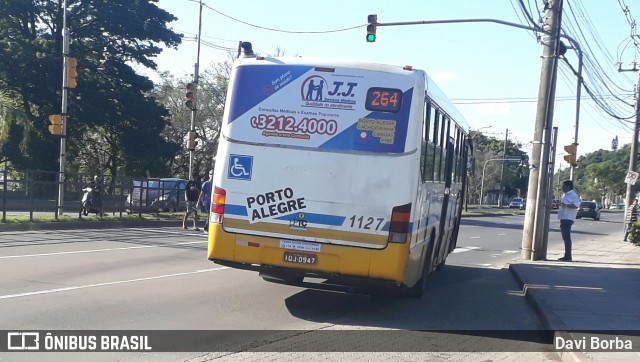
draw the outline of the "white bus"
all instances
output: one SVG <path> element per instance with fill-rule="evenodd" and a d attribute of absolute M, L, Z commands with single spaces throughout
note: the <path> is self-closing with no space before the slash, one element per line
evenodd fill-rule
<path fill-rule="evenodd" d="M 237 268 L 258 271 L 265 279 L 300 285 L 305 277 L 323 278 L 338 282 L 391 284 L 413 296 L 423 295 L 427 273 L 442 267 L 448 254 L 455 248 L 465 190 L 467 156 L 469 152 L 468 127 L 462 116 L 424 71 L 406 67 L 348 61 L 298 58 L 272 58 L 245 56 L 234 63 L 229 85 L 214 175 L 214 188 L 209 227 L 208 258 L 217 263 Z"/>

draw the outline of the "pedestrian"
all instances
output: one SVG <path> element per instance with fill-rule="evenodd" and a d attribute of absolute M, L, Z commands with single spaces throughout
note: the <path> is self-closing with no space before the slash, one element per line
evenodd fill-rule
<path fill-rule="evenodd" d="M 627 241 L 629 235 L 632 229 L 633 224 L 635 224 L 638 220 L 638 199 L 634 199 L 634 200 L 633 204 L 629 207 L 626 214 L 625 221 L 626 226 L 625 229 L 625 233 L 623 241 Z"/>
<path fill-rule="evenodd" d="M 209 220 L 210 211 L 211 207 L 211 200 L 213 184 L 213 169 L 209 173 L 209 178 L 202 185 L 202 189 L 199 196 L 197 207 L 202 206 L 203 211 L 206 215 L 204 228 L 205 232 L 208 232 Z"/>
<path fill-rule="evenodd" d="M 186 210 L 185 214 L 183 218 L 183 229 L 187 229 L 186 222 L 189 216 L 193 215 L 193 230 L 198 231 L 200 230 L 197 226 L 198 218 L 198 211 L 196 206 L 199 198 L 200 190 L 195 173 L 186 184 L 185 187 L 185 194 Z"/>
<path fill-rule="evenodd" d="M 577 193 L 573 189 L 573 181 L 569 180 L 565 180 L 562 184 L 562 190 L 564 193 L 561 198 L 558 213 L 558 218 L 560 221 L 560 227 L 561 233 L 565 246 L 565 255 L 557 260 L 562 261 L 571 261 L 572 259 L 571 251 L 572 247 L 571 234 L 571 228 L 576 218 L 578 208 L 580 204 L 580 199 Z"/>

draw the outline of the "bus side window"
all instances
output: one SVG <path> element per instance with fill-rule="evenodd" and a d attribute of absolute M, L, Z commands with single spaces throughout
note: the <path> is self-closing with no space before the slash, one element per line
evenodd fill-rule
<path fill-rule="evenodd" d="M 459 127 L 456 124 L 455 129 L 455 137 L 454 142 L 455 146 L 454 155 L 455 159 L 454 160 L 454 181 L 459 183 L 461 176 L 461 167 L 460 169 L 461 161 L 461 151 L 462 133 Z"/>
<path fill-rule="evenodd" d="M 431 180 L 438 181 L 440 180 L 440 171 L 441 153 L 441 149 L 439 141 L 439 137 L 442 120 L 442 115 L 439 110 L 436 109 L 434 115 L 434 122 L 432 142 L 434 149 L 432 160 L 433 160 L 432 176 Z"/>
<path fill-rule="evenodd" d="M 445 134 L 448 127 L 448 118 L 444 114 L 440 114 L 440 130 L 438 146 L 438 161 L 436 164 L 437 168 L 437 177 L 434 178 L 439 181 L 444 181 L 444 169 L 443 160 L 446 156 L 444 152 L 446 152 L 445 147 L 446 146 L 445 141 Z"/>
<path fill-rule="evenodd" d="M 446 129 L 445 134 L 443 139 L 444 151 L 443 157 L 445 157 L 445 164 L 443 167 L 443 177 L 442 181 L 449 182 L 449 187 L 453 176 L 453 171 L 455 158 L 454 157 L 454 144 L 452 143 L 451 130 L 453 123 L 449 117 L 445 117 L 445 121 Z"/>
<path fill-rule="evenodd" d="M 454 144 L 450 141 L 447 145 L 446 151 L 445 172 L 444 179 L 445 187 L 450 187 L 453 180 L 453 169 L 455 157 L 454 154 Z"/>
<path fill-rule="evenodd" d="M 430 130 L 430 123 L 432 116 L 432 108 L 430 103 L 428 99 L 425 99 L 425 104 L 423 124 L 422 136 L 420 168 L 422 181 L 424 182 L 430 179 L 428 176 L 428 170 L 432 170 L 431 169 L 428 164 L 428 158 L 431 153 L 432 152 L 428 152 L 428 146 Z"/>

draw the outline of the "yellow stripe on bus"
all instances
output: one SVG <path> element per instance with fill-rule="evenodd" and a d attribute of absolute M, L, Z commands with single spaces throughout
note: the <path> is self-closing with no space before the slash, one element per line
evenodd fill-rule
<path fill-rule="evenodd" d="M 269 222 L 250 223 L 246 220 L 225 217 L 223 224 L 223 228 L 241 229 L 251 231 L 279 234 L 285 234 L 293 236 L 309 237 L 313 238 L 337 240 L 341 241 L 381 246 L 385 246 L 387 243 L 388 235 L 376 235 L 364 233 L 325 229 L 313 227 L 309 227 L 305 230 L 299 230 L 293 229 L 287 224 L 267 223 Z"/>

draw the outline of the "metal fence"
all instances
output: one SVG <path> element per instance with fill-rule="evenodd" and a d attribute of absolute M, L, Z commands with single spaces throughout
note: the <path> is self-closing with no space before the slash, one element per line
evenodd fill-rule
<path fill-rule="evenodd" d="M 135 179 L 124 177 L 113 178 L 108 175 L 103 175 L 101 185 L 101 210 L 105 213 L 117 214 L 130 213 L 150 213 L 173 212 L 184 209 L 184 192 L 183 183 L 171 182 L 166 182 L 161 179 Z M 19 172 L 7 168 L 0 169 L 0 207 L 2 211 L 1 223 L 7 222 L 7 212 L 28 215 L 31 221 L 34 217 L 34 213 L 51 213 L 57 220 L 59 215 L 58 202 L 58 173 L 54 171 L 29 170 Z M 76 215 L 81 218 L 83 189 L 87 186 L 94 175 L 67 175 L 64 185 L 64 197 L 62 208 L 65 215 Z"/>

